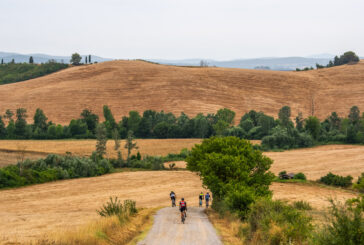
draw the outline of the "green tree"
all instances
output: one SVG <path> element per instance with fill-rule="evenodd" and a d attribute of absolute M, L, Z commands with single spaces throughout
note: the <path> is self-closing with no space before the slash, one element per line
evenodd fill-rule
<path fill-rule="evenodd" d="M 304 120 L 301 112 L 300 111 L 295 119 L 296 125 L 296 129 L 300 132 L 302 132 L 303 128 Z"/>
<path fill-rule="evenodd" d="M 229 109 L 225 108 L 224 109 L 220 109 L 216 114 L 217 121 L 221 120 L 225 122 L 230 126 L 234 123 L 235 113 L 235 112 Z"/>
<path fill-rule="evenodd" d="M 268 172 L 272 162 L 268 157 L 263 156 L 262 152 L 255 150 L 249 141 L 240 139 L 236 137 L 212 137 L 203 141 L 201 145 L 197 145 L 192 149 L 187 161 L 187 169 L 196 172 L 201 176 L 204 186 L 212 191 L 214 198 L 214 205 L 218 202 L 223 202 L 232 210 L 237 212 L 244 218 L 250 206 L 258 197 L 271 196 L 269 186 L 274 177 L 272 173 Z"/>
<path fill-rule="evenodd" d="M 10 109 L 7 109 L 5 113 L 4 118 L 7 119 L 8 123 L 9 122 L 11 121 L 14 114 Z"/>
<path fill-rule="evenodd" d="M 317 117 L 311 116 L 305 120 L 305 128 L 311 135 L 315 140 L 318 140 L 320 133 L 321 126 L 320 121 Z"/>
<path fill-rule="evenodd" d="M 225 121 L 220 119 L 217 123 L 213 125 L 213 128 L 217 136 L 222 136 L 225 130 L 229 128 L 229 126 L 228 122 Z"/>
<path fill-rule="evenodd" d="M 130 111 L 129 114 L 128 122 L 128 126 L 127 128 L 135 133 L 137 133 L 138 128 L 141 121 L 141 117 L 137 111 Z"/>
<path fill-rule="evenodd" d="M 6 130 L 7 134 L 7 138 L 12 139 L 16 138 L 15 137 L 15 124 L 13 120 L 11 120 L 8 124 Z"/>
<path fill-rule="evenodd" d="M 90 64 L 92 63 L 91 59 L 91 55 L 90 54 L 88 60 Z"/>
<path fill-rule="evenodd" d="M 348 117 L 350 121 L 353 125 L 357 125 L 359 123 L 360 117 L 360 111 L 358 107 L 357 106 L 353 106 L 352 108 L 351 106 L 350 112 L 348 116 Z"/>
<path fill-rule="evenodd" d="M 47 122 L 48 118 L 45 115 L 43 111 L 39 108 L 37 108 L 35 113 L 34 116 L 34 129 L 35 129 L 39 128 L 42 132 L 46 132 L 47 130 Z"/>
<path fill-rule="evenodd" d="M 80 63 L 82 59 L 82 57 L 77 53 L 73 53 L 75 54 L 72 54 L 70 62 L 72 65 L 80 65 Z"/>
<path fill-rule="evenodd" d="M 96 128 L 96 138 L 97 140 L 96 145 L 96 150 L 97 154 L 101 159 L 106 153 L 106 152 L 107 136 L 106 128 L 104 124 L 98 124 Z"/>
<path fill-rule="evenodd" d="M 34 62 L 33 58 L 34 57 L 30 56 L 29 61 L 30 64 L 33 64 Z"/>
<path fill-rule="evenodd" d="M 19 138 L 25 138 L 26 132 L 27 123 L 26 120 L 27 116 L 26 111 L 27 113 L 26 109 L 22 108 L 18 108 L 16 111 L 15 131 L 15 135 Z"/>
<path fill-rule="evenodd" d="M 291 110 L 289 106 L 285 106 L 281 108 L 279 112 L 278 116 L 282 125 L 282 126 L 287 127 L 289 127 L 291 123 L 290 117 L 291 115 Z"/>
<path fill-rule="evenodd" d="M 84 109 L 81 114 L 81 120 L 88 125 L 87 126 L 87 127 L 90 132 L 95 133 L 96 127 L 99 121 L 99 116 L 91 112 L 93 111 L 86 109 Z"/>
<path fill-rule="evenodd" d="M 85 56 L 85 64 L 87 64 L 87 58 L 89 57 Z"/>
<path fill-rule="evenodd" d="M 2 139 L 6 137 L 6 130 L 4 121 L 2 120 L 2 116 L 0 116 L 0 139 Z"/>
<path fill-rule="evenodd" d="M 193 119 L 193 125 L 194 123 L 193 130 L 193 136 L 199 138 L 204 138 L 208 136 L 209 130 L 209 124 L 205 116 L 201 113 L 200 113 L 194 118 Z"/>
<path fill-rule="evenodd" d="M 130 130 L 129 129 L 126 140 L 126 144 L 125 144 L 124 148 L 127 149 L 128 154 L 127 159 L 127 163 L 129 167 L 130 165 L 130 159 L 131 151 L 134 149 L 138 149 L 137 143 L 135 142 L 134 141 L 133 132 Z"/>
<path fill-rule="evenodd" d="M 354 52 L 350 51 L 346 52 L 342 55 L 340 57 L 341 64 L 347 64 L 353 62 L 359 62 L 360 59 L 359 58 Z"/>
<path fill-rule="evenodd" d="M 69 131 L 72 137 L 80 138 L 81 137 L 86 137 L 88 131 L 86 123 L 79 119 L 78 120 L 72 119 L 69 125 Z"/>
<path fill-rule="evenodd" d="M 4 63 L 4 60 L 2 58 L 1 60 L 1 65 L 5 64 Z"/>
<path fill-rule="evenodd" d="M 336 112 L 332 112 L 329 118 L 330 128 L 332 130 L 334 129 L 339 130 L 340 128 L 341 123 L 341 119 L 338 116 Z"/>

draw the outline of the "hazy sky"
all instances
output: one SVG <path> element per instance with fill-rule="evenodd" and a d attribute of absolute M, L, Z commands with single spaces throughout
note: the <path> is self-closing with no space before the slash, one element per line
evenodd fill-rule
<path fill-rule="evenodd" d="M 82 54 L 92 54 L 113 58 L 158 58 L 171 59 L 200 58 L 225 60 L 229 59 L 276 56 L 304 56 L 322 53 L 339 54 L 350 49 L 360 55 L 364 56 L 364 0 L 358 0 L 97 0 L 0 0 L 0 51 L 27 53 L 44 53 L 56 55 L 68 55 L 76 51 Z"/>

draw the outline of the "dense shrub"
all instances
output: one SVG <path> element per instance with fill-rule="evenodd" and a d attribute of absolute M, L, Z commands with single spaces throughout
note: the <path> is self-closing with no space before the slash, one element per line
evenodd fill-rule
<path fill-rule="evenodd" d="M 115 215 L 118 216 L 129 216 L 134 214 L 137 213 L 136 204 L 136 202 L 132 200 L 124 200 L 124 201 L 123 205 L 117 197 L 114 198 L 110 197 L 109 201 L 100 208 L 100 210 L 96 210 L 97 213 L 101 216 L 106 217 Z"/>
<path fill-rule="evenodd" d="M 99 159 L 93 160 L 93 158 L 83 158 L 70 156 L 48 155 L 45 159 L 33 160 L 26 160 L 15 165 L 5 167 L 0 169 L 0 188 L 11 187 L 17 187 L 31 184 L 42 183 L 62 179 L 63 179 L 98 176 L 111 172 L 113 168 L 109 161 L 105 159 Z"/>
<path fill-rule="evenodd" d="M 306 176 L 304 174 L 300 172 L 300 173 L 295 174 L 293 178 L 294 179 L 306 180 Z"/>
<path fill-rule="evenodd" d="M 242 232 L 246 239 L 244 244 L 303 244 L 310 237 L 310 233 L 313 231 L 313 227 L 311 223 L 311 217 L 309 217 L 303 212 L 281 201 L 273 201 L 269 199 L 262 199 L 253 204 L 247 219 L 247 226 L 242 228 Z"/>
<path fill-rule="evenodd" d="M 293 207 L 300 210 L 312 210 L 312 208 L 310 204 L 308 202 L 304 201 L 296 201 L 294 202 L 293 203 Z"/>
<path fill-rule="evenodd" d="M 313 242 L 315 244 L 325 245 L 328 244 L 337 245 L 346 244 L 351 245 L 364 244 L 364 198 L 362 195 L 361 197 L 349 200 L 347 202 L 345 205 L 339 204 L 341 203 L 336 203 L 331 199 L 332 206 L 330 212 L 331 216 L 329 218 L 328 223 L 322 230 L 317 233 Z"/>
<path fill-rule="evenodd" d="M 354 184 L 354 188 L 361 192 L 362 193 L 364 193 L 364 173 L 362 173 L 360 177 L 359 175 L 357 182 Z"/>
<path fill-rule="evenodd" d="M 320 178 L 320 182 L 324 183 L 324 184 L 343 187 L 348 187 L 352 185 L 352 180 L 354 179 L 350 175 L 345 177 L 333 174 L 330 171 L 327 175 Z"/>

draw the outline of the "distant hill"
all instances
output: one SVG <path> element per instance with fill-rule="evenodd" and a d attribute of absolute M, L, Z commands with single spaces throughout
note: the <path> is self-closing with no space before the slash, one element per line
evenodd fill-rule
<path fill-rule="evenodd" d="M 66 63 L 66 64 L 70 63 L 71 56 L 56 56 L 44 54 L 23 54 L 4 52 L 0 52 L 0 60 L 3 59 L 5 63 L 11 62 L 13 58 L 14 59 L 16 63 L 20 63 L 29 62 L 29 57 L 32 56 L 34 60 L 34 63 L 45 63 L 49 61 L 50 60 L 54 60 L 60 63 Z M 91 55 L 91 58 L 92 62 L 101 62 L 110 61 L 113 59 L 104 58 L 97 56 Z M 83 58 L 87 55 L 81 55 Z M 83 59 L 82 62 L 84 61 Z"/>
<path fill-rule="evenodd" d="M 152 59 L 150 61 L 162 64 L 174 65 L 183 66 L 200 66 L 201 60 L 207 62 L 208 66 L 224 67 L 229 68 L 233 68 L 256 69 L 262 67 L 268 67 L 272 70 L 295 70 L 296 68 L 315 67 L 316 63 L 323 65 L 327 65 L 329 61 L 333 59 L 334 55 L 326 54 L 320 54 L 320 55 L 309 57 L 269 57 L 265 58 L 245 59 L 240 59 L 227 61 L 223 61 L 198 59 L 174 60 Z"/>
<path fill-rule="evenodd" d="M 364 61 L 355 64 L 302 72 L 219 68 L 208 67 L 204 68 L 168 66 L 139 61 L 111 61 L 92 65 L 72 67 L 49 75 L 19 83 L 0 85 L 0 114 L 4 113 L 6 109 L 14 110 L 21 107 L 26 108 L 31 122 L 36 108 L 42 108 L 49 119 L 56 123 L 68 124 L 71 119 L 78 118 L 83 109 L 88 108 L 102 117 L 102 105 L 109 105 L 116 119 L 119 120 L 131 110 L 142 112 L 149 109 L 174 113 L 178 115 L 182 112 L 194 117 L 197 113 L 215 113 L 218 109 L 226 107 L 237 112 L 236 118 L 238 122 L 242 114 L 251 110 L 261 111 L 276 117 L 280 107 L 287 105 L 291 107 L 293 117 L 302 112 L 304 117 L 313 114 L 324 120 L 334 110 L 341 116 L 347 116 L 351 107 L 356 104 L 363 112 L 364 108 Z"/>

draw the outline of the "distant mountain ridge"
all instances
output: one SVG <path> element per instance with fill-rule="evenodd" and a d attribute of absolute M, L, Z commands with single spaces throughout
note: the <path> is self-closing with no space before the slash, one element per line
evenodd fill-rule
<path fill-rule="evenodd" d="M 54 60 L 60 63 L 70 63 L 71 56 L 58 56 L 43 54 L 23 54 L 7 52 L 0 52 L 0 59 L 3 59 L 5 63 L 11 62 L 14 58 L 15 63 L 20 63 L 29 62 L 29 57 L 32 56 L 34 61 L 34 63 L 45 63 L 49 61 L 50 60 Z M 111 61 L 112 59 L 100 57 L 99 56 L 91 55 L 91 61 L 94 62 L 100 62 Z M 83 59 L 82 62 L 84 62 L 84 57 L 87 55 L 81 55 Z"/>
<path fill-rule="evenodd" d="M 317 64 L 324 65 L 328 65 L 329 61 L 333 59 L 334 55 L 332 58 L 318 58 L 296 57 L 271 57 L 263 58 L 245 59 L 241 59 L 226 61 L 222 61 L 200 59 L 173 60 L 164 60 L 152 59 L 148 61 L 150 61 L 162 64 L 174 65 L 183 66 L 200 66 L 201 60 L 203 60 L 208 66 L 212 66 L 230 68 L 260 69 L 262 67 L 268 67 L 272 70 L 295 70 L 296 68 L 313 67 Z"/>

